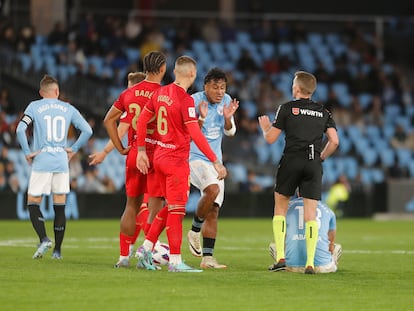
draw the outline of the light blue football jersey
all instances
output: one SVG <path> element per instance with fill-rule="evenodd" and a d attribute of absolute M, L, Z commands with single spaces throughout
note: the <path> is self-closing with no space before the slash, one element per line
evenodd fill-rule
<path fill-rule="evenodd" d="M 201 129 L 203 134 L 206 138 L 211 148 L 214 152 L 219 160 L 222 162 L 222 149 L 221 147 L 224 130 L 224 126 L 225 122 L 223 115 L 223 109 L 224 105 L 228 106 L 231 101 L 231 97 L 227 94 L 225 94 L 221 102 L 216 104 L 213 104 L 208 101 L 205 92 L 201 91 L 193 94 L 192 96 L 194 100 L 197 113 L 199 114 L 199 105 L 201 101 L 205 101 L 208 102 L 208 108 L 208 113 Z M 200 159 L 205 161 L 209 161 L 207 157 L 203 154 L 192 140 L 190 147 L 190 161 Z"/>
<path fill-rule="evenodd" d="M 297 198 L 290 201 L 286 217 L 285 257 L 287 266 L 294 267 L 304 267 L 306 263 L 307 255 L 305 234 L 304 209 L 303 198 Z M 332 262 L 332 256 L 329 250 L 329 246 L 328 231 L 336 229 L 336 218 L 331 209 L 321 202 L 318 202 L 316 220 L 319 227 L 319 233 L 314 262 L 315 266 L 322 266 Z"/>
<path fill-rule="evenodd" d="M 17 137 L 25 155 L 39 151 L 39 154 L 34 157 L 32 165 L 32 170 L 42 172 L 69 172 L 68 156 L 65 148 L 70 147 L 76 153 L 81 146 L 85 144 L 92 134 L 92 130 L 90 126 L 77 109 L 71 105 L 58 99 L 48 98 L 31 102 L 24 111 L 24 115 L 16 130 Z M 67 146 L 67 137 L 70 124 L 73 124 L 75 128 L 81 131 L 79 136 L 72 146 Z M 33 142 L 30 149 L 26 133 L 26 129 L 33 121 Z"/>

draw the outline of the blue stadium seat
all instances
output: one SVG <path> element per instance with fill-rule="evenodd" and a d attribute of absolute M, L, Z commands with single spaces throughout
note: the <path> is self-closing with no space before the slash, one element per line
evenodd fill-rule
<path fill-rule="evenodd" d="M 237 41 L 241 47 L 245 47 L 251 43 L 251 38 L 250 33 L 242 31 L 238 31 L 236 35 L 237 37 Z"/>
<path fill-rule="evenodd" d="M 134 63 L 138 61 L 140 57 L 140 50 L 136 48 L 126 48 L 125 51 L 127 58 L 129 62 L 130 63 Z"/>
<path fill-rule="evenodd" d="M 360 104 L 363 110 L 364 109 L 365 109 L 371 104 L 373 96 L 369 93 L 363 93 L 358 96 L 358 97 Z"/>
<path fill-rule="evenodd" d="M 268 59 L 273 57 L 275 52 L 275 45 L 269 42 L 262 42 L 260 43 L 259 44 L 259 49 L 263 57 L 263 59 Z"/>
<path fill-rule="evenodd" d="M 377 160 L 378 160 L 378 155 L 377 151 L 373 148 L 369 147 L 365 147 L 360 150 L 363 151 L 359 154 L 362 156 L 363 161 L 365 165 L 370 167 L 375 165 Z"/>
<path fill-rule="evenodd" d="M 28 54 L 23 53 L 19 53 L 17 57 L 21 65 L 22 70 L 25 74 L 31 68 L 32 64 L 32 57 Z"/>
<path fill-rule="evenodd" d="M 228 59 L 227 54 L 225 51 L 224 46 L 222 42 L 211 42 L 209 45 L 210 52 L 212 55 L 214 60 L 217 61 L 224 61 Z"/>
<path fill-rule="evenodd" d="M 386 167 L 392 167 L 390 166 L 394 165 L 395 159 L 395 151 L 391 148 L 386 148 L 388 149 L 384 149 L 379 152 L 379 156 L 381 161 L 381 164 Z"/>
<path fill-rule="evenodd" d="M 384 171 L 378 168 L 375 168 L 371 169 L 371 178 L 373 183 L 380 183 L 384 182 L 385 178 L 385 176 Z"/>
<path fill-rule="evenodd" d="M 270 145 L 270 152 L 271 162 L 275 164 L 278 164 L 283 154 L 284 142 L 284 138 L 280 137 L 277 142 Z"/>
<path fill-rule="evenodd" d="M 340 44 L 342 41 L 340 35 L 336 32 L 330 32 L 325 35 L 325 41 L 326 41 L 328 45 L 333 46 Z"/>
<path fill-rule="evenodd" d="M 318 82 L 317 88 L 313 96 L 313 97 L 315 100 L 321 102 L 319 101 L 325 102 L 328 98 L 328 93 L 329 91 L 327 83 L 321 82 L 319 84 Z"/>
<path fill-rule="evenodd" d="M 257 112 L 257 107 L 255 102 L 246 100 L 247 101 L 242 101 L 240 105 L 240 108 L 244 110 L 249 118 L 251 119 L 256 118 Z"/>
<path fill-rule="evenodd" d="M 395 151 L 400 165 L 404 167 L 408 167 L 412 161 L 412 151 L 409 149 L 404 149 L 400 148 L 402 149 L 396 149 Z"/>
<path fill-rule="evenodd" d="M 235 182 L 237 183 L 239 182 L 243 182 L 247 180 L 247 168 L 243 165 L 239 163 L 227 163 L 226 166 L 230 174 L 230 178 Z"/>
<path fill-rule="evenodd" d="M 344 172 L 341 173 L 347 174 L 346 175 L 347 177 L 351 179 L 355 179 L 359 172 L 359 168 L 358 161 L 353 157 L 347 157 L 343 159 L 344 163 Z"/>
<path fill-rule="evenodd" d="M 295 50 L 293 44 L 286 42 L 280 42 L 277 47 L 279 57 L 280 56 L 287 56 L 291 59 L 294 54 Z"/>
<path fill-rule="evenodd" d="M 275 181 L 273 176 L 261 175 L 257 175 L 255 178 L 254 182 L 259 185 L 263 188 L 268 188 L 273 186 Z"/>
<path fill-rule="evenodd" d="M 348 85 L 344 83 L 340 82 L 335 82 L 337 83 L 333 83 L 331 87 L 334 92 L 336 93 L 338 100 L 343 107 L 349 107 L 351 102 L 351 97 L 348 89 Z"/>
<path fill-rule="evenodd" d="M 321 33 L 317 32 L 309 32 L 307 36 L 307 40 L 312 47 L 317 49 L 317 48 L 323 44 L 323 37 Z"/>
<path fill-rule="evenodd" d="M 200 198 L 200 192 L 198 191 L 191 191 L 189 195 L 188 200 L 186 204 L 186 212 L 190 213 L 194 213 L 196 211 L 199 198 Z"/>
<path fill-rule="evenodd" d="M 232 61 L 237 62 L 241 55 L 241 49 L 240 45 L 237 42 L 229 41 L 225 43 L 225 46 L 227 50 L 229 56 Z"/>
<path fill-rule="evenodd" d="M 260 138 L 256 140 L 253 147 L 257 156 L 258 163 L 262 165 L 268 162 L 270 158 L 271 153 L 269 147 L 269 145 L 265 142 L 263 138 Z"/>

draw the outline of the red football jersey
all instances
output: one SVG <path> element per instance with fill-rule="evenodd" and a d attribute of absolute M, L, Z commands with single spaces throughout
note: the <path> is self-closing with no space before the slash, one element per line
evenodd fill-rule
<path fill-rule="evenodd" d="M 162 87 L 155 91 L 150 101 L 149 100 L 145 108 L 154 113 L 156 117 L 158 125 L 157 130 L 157 136 L 158 140 L 154 155 L 154 161 L 160 158 L 167 159 L 177 158 L 184 159 L 189 159 L 190 142 L 191 138 L 186 126 L 190 122 L 198 122 L 193 99 L 183 88 L 173 83 Z"/>
<path fill-rule="evenodd" d="M 160 83 L 152 82 L 144 80 L 139 83 L 123 91 L 118 98 L 114 103 L 114 107 L 124 112 L 121 117 L 120 122 L 124 122 L 130 125 L 128 132 L 128 145 L 135 146 L 136 140 L 136 136 L 137 120 L 142 110 L 156 89 L 160 88 Z M 156 125 L 155 118 L 148 123 L 147 136 L 149 139 L 156 129 Z"/>

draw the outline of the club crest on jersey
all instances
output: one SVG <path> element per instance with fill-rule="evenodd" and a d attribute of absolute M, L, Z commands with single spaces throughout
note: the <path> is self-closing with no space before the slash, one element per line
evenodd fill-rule
<path fill-rule="evenodd" d="M 292 108 L 292 111 L 293 115 L 299 115 L 300 111 L 300 109 L 298 108 L 294 108 L 296 107 Z"/>
<path fill-rule="evenodd" d="M 196 117 L 195 107 L 189 107 L 188 110 L 189 116 L 192 117 Z"/>

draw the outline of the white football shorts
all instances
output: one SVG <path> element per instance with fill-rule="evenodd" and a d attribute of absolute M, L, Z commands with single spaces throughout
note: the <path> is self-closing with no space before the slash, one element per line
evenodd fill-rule
<path fill-rule="evenodd" d="M 204 189 L 208 186 L 214 184 L 218 184 L 220 190 L 214 202 L 220 207 L 222 206 L 224 199 L 224 180 L 218 180 L 218 175 L 214 167 L 213 163 L 200 160 L 195 160 L 190 162 L 190 178 L 191 184 L 198 188 L 200 190 L 201 196 Z"/>
<path fill-rule="evenodd" d="M 48 195 L 52 193 L 55 194 L 66 194 L 70 192 L 69 173 L 60 173 L 44 172 L 32 171 L 29 182 L 28 190 L 28 194 L 32 196 L 40 196 L 44 194 Z"/>

